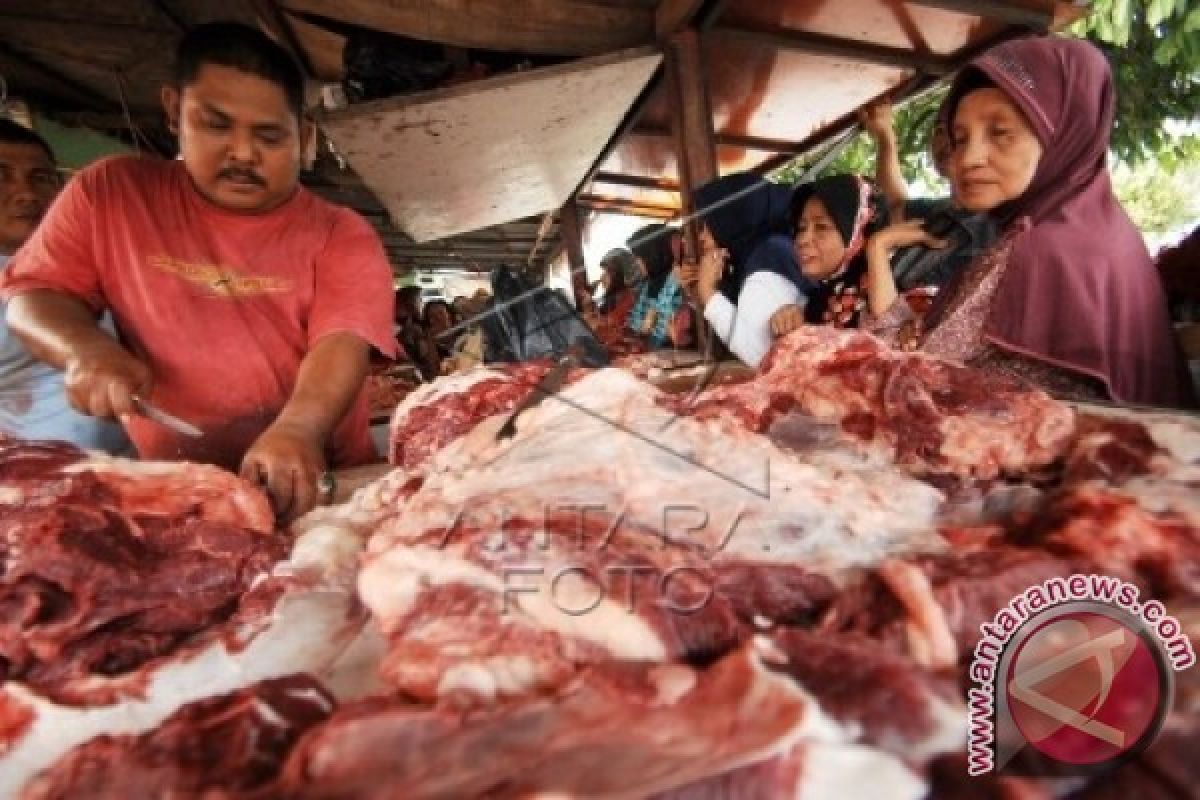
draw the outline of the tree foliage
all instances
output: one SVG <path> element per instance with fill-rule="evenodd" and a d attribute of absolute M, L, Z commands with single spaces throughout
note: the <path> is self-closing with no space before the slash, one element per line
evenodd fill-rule
<path fill-rule="evenodd" d="M 1200 182 L 1200 165 L 1194 165 L 1166 175 L 1153 161 L 1147 161 L 1133 167 L 1119 164 L 1113 172 L 1114 190 L 1126 211 L 1140 231 L 1154 239 L 1187 228 L 1200 214 L 1200 201 L 1194 189 Z"/>
<path fill-rule="evenodd" d="M 1072 27 L 1071 33 L 1089 38 L 1104 51 L 1112 65 L 1117 93 L 1117 117 L 1112 140 L 1112 149 L 1120 160 L 1133 165 L 1153 158 L 1171 172 L 1181 164 L 1200 161 L 1200 136 L 1185 124 L 1196 120 L 1200 102 L 1200 4 L 1194 0 L 1093 0 L 1089 15 Z"/>
<path fill-rule="evenodd" d="M 1151 160 L 1170 174 L 1183 165 L 1200 164 L 1200 133 L 1196 133 L 1200 103 L 1200 2 L 1196 0 L 1092 0 L 1089 14 L 1066 32 L 1088 38 L 1104 51 L 1112 66 L 1117 93 L 1117 115 L 1112 138 L 1112 149 L 1118 161 L 1135 166 Z M 929 151 L 929 138 L 934 118 L 945 95 L 944 87 L 907 102 L 896 110 L 895 122 L 904 176 L 913 187 L 933 193 L 945 191 L 945 186 L 934 170 Z M 819 174 L 850 172 L 865 175 L 874 174 L 874 147 L 866 134 L 859 134 Z M 793 182 L 821 160 L 825 150 L 795 160 L 772 176 L 777 180 Z"/>

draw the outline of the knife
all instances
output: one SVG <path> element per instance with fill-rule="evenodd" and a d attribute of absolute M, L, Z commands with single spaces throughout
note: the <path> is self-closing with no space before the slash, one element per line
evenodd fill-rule
<path fill-rule="evenodd" d="M 496 434 L 496 442 L 511 438 L 516 432 L 516 420 L 520 415 L 541 403 L 546 397 L 558 393 L 565 384 L 569 372 L 572 367 L 576 366 L 579 360 L 577 355 L 573 353 L 568 353 L 558 360 L 555 365 L 521 401 L 516 407 Z"/>
<path fill-rule="evenodd" d="M 201 438 L 204 432 L 192 424 L 161 409 L 135 394 L 133 400 L 141 415 L 177 433 L 194 438 Z"/>

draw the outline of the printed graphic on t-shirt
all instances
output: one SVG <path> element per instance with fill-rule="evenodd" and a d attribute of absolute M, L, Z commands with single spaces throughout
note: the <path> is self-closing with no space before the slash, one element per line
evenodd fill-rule
<path fill-rule="evenodd" d="M 166 256 L 150 256 L 149 264 L 160 271 L 180 277 L 205 291 L 212 296 L 232 298 L 241 298 L 292 291 L 293 283 L 290 279 L 276 276 L 247 275 L 232 267 L 201 263 L 192 263 Z"/>

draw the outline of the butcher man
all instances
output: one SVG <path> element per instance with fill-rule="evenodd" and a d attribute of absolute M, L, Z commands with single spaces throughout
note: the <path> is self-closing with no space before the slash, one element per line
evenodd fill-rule
<path fill-rule="evenodd" d="M 195 460 L 225 466 L 266 487 L 281 520 L 296 518 L 332 492 L 326 470 L 377 460 L 369 434 L 364 381 L 370 347 L 392 356 L 392 274 L 378 237 L 358 214 L 326 203 L 298 185 L 301 156 L 314 128 L 302 118 L 303 76 L 286 51 L 257 30 L 230 22 L 194 28 L 178 46 L 173 84 L 161 91 L 168 122 L 179 141 L 180 161 L 119 157 L 90 166 L 70 182 L 33 236 L 13 260 L 0 283 L 11 328 L 37 357 L 63 370 L 71 406 L 95 417 L 120 419 L 142 458 Z M 192 437 L 146 416 L 146 402 L 197 426 L 203 435 Z M 97 328 L 97 314 L 110 309 L 120 335 L 120 344 Z"/>

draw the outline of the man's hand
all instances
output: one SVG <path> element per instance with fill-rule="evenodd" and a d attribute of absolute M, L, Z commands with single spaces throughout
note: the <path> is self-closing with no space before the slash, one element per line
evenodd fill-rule
<path fill-rule="evenodd" d="M 248 450 L 242 462 L 241 477 L 266 489 L 277 517 L 281 522 L 289 523 L 312 509 L 319 500 L 330 500 L 318 497 L 318 482 L 326 468 L 320 435 L 299 425 L 279 421 L 267 429 Z"/>
<path fill-rule="evenodd" d="M 133 395 L 148 396 L 153 380 L 151 370 L 98 327 L 96 318 L 91 308 L 75 296 L 51 290 L 35 290 L 14 297 L 7 306 L 7 321 L 10 328 L 35 357 L 64 371 L 68 400 L 73 408 L 83 413 L 102 418 L 119 417 L 135 412 Z"/>
<path fill-rule="evenodd" d="M 792 304 L 782 307 L 774 313 L 770 319 L 769 323 L 772 334 L 776 337 L 781 337 L 796 330 L 805 324 L 803 310 L 800 306 Z"/>
<path fill-rule="evenodd" d="M 346 331 L 322 336 L 303 359 L 292 395 L 274 423 L 261 435 L 244 456 L 241 473 L 245 479 L 267 488 L 277 517 L 285 524 L 310 511 L 319 499 L 329 503 L 333 497 L 318 497 L 317 484 L 326 468 L 324 449 L 326 441 L 347 412 L 363 384 L 367 369 L 369 345 L 355 334 Z"/>
<path fill-rule="evenodd" d="M 153 381 L 151 369 L 111 339 L 99 339 L 87 345 L 76 348 L 66 359 L 64 381 L 69 404 L 79 412 L 101 418 L 120 418 L 137 412 L 133 399 L 137 395 L 148 398 Z"/>

